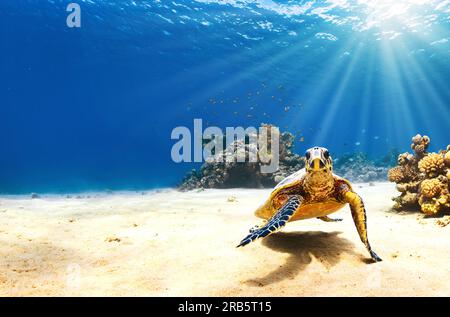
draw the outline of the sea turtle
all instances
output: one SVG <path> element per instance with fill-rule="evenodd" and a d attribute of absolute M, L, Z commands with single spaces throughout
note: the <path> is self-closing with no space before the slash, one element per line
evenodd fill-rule
<path fill-rule="evenodd" d="M 317 218 L 327 222 L 339 221 L 343 219 L 330 219 L 328 215 L 342 208 L 349 203 L 353 219 L 360 237 L 374 261 L 381 261 L 380 257 L 373 251 L 368 240 L 367 233 L 365 208 L 362 200 L 359 195 L 354 192 L 349 181 L 332 173 L 332 159 L 327 149 L 322 147 L 314 147 L 307 150 L 305 156 L 305 168 L 298 171 L 284 179 L 275 187 L 267 201 L 254 212 L 257 217 L 264 219 L 264 223 L 260 226 L 250 229 L 250 233 L 240 243 L 238 247 L 244 246 L 257 239 L 265 237 L 275 232 L 285 226 L 287 222 L 312 218 Z"/>

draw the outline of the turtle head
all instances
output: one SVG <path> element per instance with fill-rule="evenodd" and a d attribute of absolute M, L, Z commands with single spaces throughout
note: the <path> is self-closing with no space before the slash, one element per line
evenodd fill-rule
<path fill-rule="evenodd" d="M 330 172 L 331 174 L 332 168 L 332 159 L 327 149 L 322 147 L 314 147 L 307 150 L 305 154 L 305 168 L 308 173 L 323 172 Z"/>

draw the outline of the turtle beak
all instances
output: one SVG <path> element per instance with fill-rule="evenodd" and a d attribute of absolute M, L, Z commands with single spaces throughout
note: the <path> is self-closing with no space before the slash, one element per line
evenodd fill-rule
<path fill-rule="evenodd" d="M 322 161 L 318 158 L 317 158 L 313 160 L 312 165 L 313 166 L 311 166 L 314 171 L 316 171 L 320 170 L 320 166 L 322 162 L 322 166 L 323 165 Z"/>
<path fill-rule="evenodd" d="M 312 150 L 311 156 L 308 163 L 311 169 L 311 171 L 318 171 L 324 168 L 325 166 L 325 162 L 324 162 L 320 151 L 318 150 L 314 150 L 313 152 Z"/>

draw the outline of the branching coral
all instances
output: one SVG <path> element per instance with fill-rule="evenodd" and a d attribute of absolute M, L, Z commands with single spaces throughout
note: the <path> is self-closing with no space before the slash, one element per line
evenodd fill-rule
<path fill-rule="evenodd" d="M 389 181 L 397 183 L 399 183 L 401 182 L 405 179 L 404 170 L 401 166 L 398 166 L 393 168 L 388 171 L 388 177 Z"/>
<path fill-rule="evenodd" d="M 414 151 L 414 155 L 406 152 L 398 156 L 398 166 L 391 169 L 388 173 L 388 180 L 397 184 L 396 188 L 402 194 L 392 199 L 395 201 L 394 209 L 412 208 L 419 209 L 424 213 L 428 215 L 434 215 L 445 209 L 450 208 L 450 197 L 449 193 L 450 179 L 450 146 L 438 153 L 427 153 L 427 149 L 430 143 L 430 138 L 426 136 L 422 136 L 418 134 L 412 138 L 412 142 L 411 147 Z"/>
<path fill-rule="evenodd" d="M 421 157 L 426 154 L 426 151 L 430 143 L 430 138 L 427 136 L 423 136 L 423 137 L 419 134 L 418 134 L 412 138 L 411 150 L 412 149 L 417 157 Z"/>

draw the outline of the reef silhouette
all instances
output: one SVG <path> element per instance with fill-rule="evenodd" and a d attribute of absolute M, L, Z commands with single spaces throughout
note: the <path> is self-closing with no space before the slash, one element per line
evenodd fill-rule
<path fill-rule="evenodd" d="M 199 171 L 193 170 L 187 174 L 178 187 L 181 191 L 203 188 L 233 188 L 237 187 L 250 188 L 265 188 L 272 187 L 287 176 L 304 167 L 304 161 L 302 157 L 297 154 L 293 153 L 293 149 L 295 137 L 291 132 L 284 132 L 279 135 L 279 167 L 277 171 L 273 173 L 261 173 L 261 166 L 266 164 L 270 159 L 271 153 L 268 151 L 262 151 L 254 144 L 249 144 L 239 139 L 232 142 L 225 148 L 223 152 L 215 154 L 224 158 L 221 162 L 216 161 L 204 163 Z M 251 162 L 247 159 L 243 162 L 239 162 L 239 157 L 242 159 L 249 156 L 249 152 L 257 155 L 259 159 L 255 162 Z M 225 158 L 229 157 L 236 158 L 229 163 Z M 262 124 L 261 126 L 270 127 L 273 125 L 267 124 Z M 267 147 L 271 147 L 270 137 Z M 270 157 L 261 158 L 262 155 Z"/>
<path fill-rule="evenodd" d="M 286 177 L 304 167 L 304 157 L 294 153 L 294 146 L 295 136 L 291 133 L 286 131 L 280 134 L 279 139 L 279 169 L 273 173 L 261 173 L 261 163 L 259 159 L 258 162 L 239 162 L 235 161 L 231 162 L 205 162 L 199 170 L 193 170 L 188 173 L 178 186 L 178 190 L 185 191 L 196 189 L 217 188 L 272 188 L 278 183 Z M 346 154 L 334 159 L 334 172 L 338 175 L 347 179 L 353 182 L 365 182 L 384 181 L 390 167 L 394 166 L 398 155 L 398 151 L 391 149 L 385 157 L 377 161 L 371 161 L 365 153 L 356 153 Z M 215 155 L 238 157 L 259 150 L 253 145 L 247 144 L 242 140 L 235 140 L 226 147 L 223 152 Z M 273 126 L 269 124 L 262 124 L 262 126 Z M 264 155 L 271 155 L 263 151 Z M 267 162 L 267 158 L 264 159 L 263 162 Z M 242 146 L 240 151 L 238 146 Z M 260 151 L 257 155 L 262 155 Z"/>

